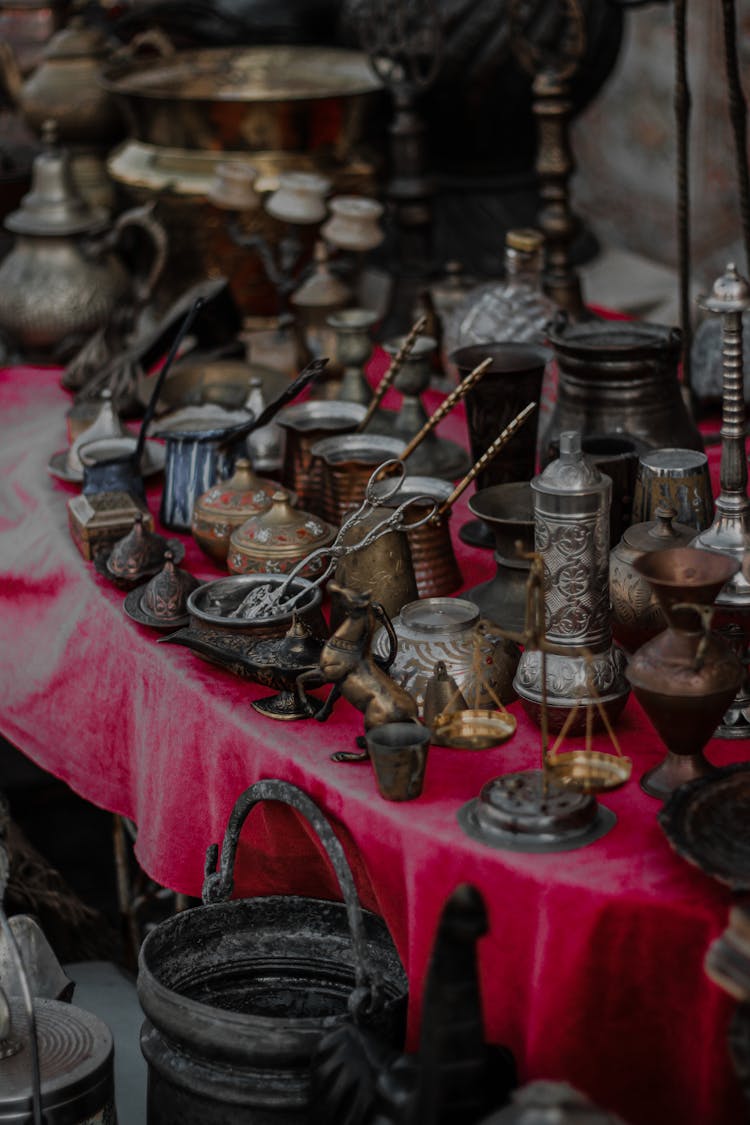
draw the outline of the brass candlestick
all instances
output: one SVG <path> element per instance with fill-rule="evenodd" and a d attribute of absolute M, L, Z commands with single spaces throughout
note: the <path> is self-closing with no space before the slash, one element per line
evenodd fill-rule
<path fill-rule="evenodd" d="M 547 262 L 544 287 L 549 296 L 575 320 L 582 319 L 585 313 L 580 280 L 570 261 L 570 247 L 576 231 L 576 220 L 570 205 L 569 184 L 575 165 L 570 138 L 571 101 L 570 82 L 577 70 L 586 46 L 585 21 L 579 0 L 561 0 L 563 31 L 546 48 L 533 44 L 522 30 L 521 0 L 514 0 L 511 6 L 511 22 L 516 58 L 533 78 L 533 113 L 537 123 L 538 141 L 536 164 L 542 205 L 537 221 L 546 238 Z"/>
<path fill-rule="evenodd" d="M 745 448 L 745 407 L 743 389 L 743 312 L 750 309 L 750 286 L 730 262 L 725 272 L 715 283 L 710 294 L 699 301 L 700 307 L 722 319 L 722 373 L 723 387 L 721 439 L 720 494 L 715 503 L 716 514 L 712 525 L 697 536 L 692 545 L 701 549 L 719 552 L 737 560 L 741 564 L 750 544 L 750 499 L 747 494 L 748 472 Z M 741 657 L 745 671 L 739 692 L 717 731 L 719 738 L 745 738 L 750 736 L 750 687 L 746 670 L 750 659 L 750 582 L 741 568 L 723 587 L 716 600 L 718 632 L 723 621 L 729 633 L 741 632 Z"/>

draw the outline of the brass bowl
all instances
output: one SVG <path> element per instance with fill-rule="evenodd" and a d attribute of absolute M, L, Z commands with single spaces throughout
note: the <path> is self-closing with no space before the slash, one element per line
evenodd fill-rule
<path fill-rule="evenodd" d="M 512 714 L 485 709 L 466 709 L 461 711 L 444 713 L 435 719 L 432 728 L 433 744 L 461 749 L 476 750 L 488 749 L 508 740 L 516 732 L 517 722 Z"/>
<path fill-rule="evenodd" d="M 629 780 L 632 772 L 632 761 L 628 757 L 595 751 L 576 750 L 557 755 L 549 755 L 547 759 L 547 772 L 554 781 L 586 793 L 610 791 L 619 788 Z"/>

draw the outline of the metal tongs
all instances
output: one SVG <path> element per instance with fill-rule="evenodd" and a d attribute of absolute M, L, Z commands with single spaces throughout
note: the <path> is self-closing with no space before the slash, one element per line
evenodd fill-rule
<path fill-rule="evenodd" d="M 397 494 L 401 487 L 406 473 L 405 462 L 397 457 L 384 462 L 375 469 L 369 478 L 361 504 L 344 520 L 332 544 L 316 549 L 298 562 L 280 586 L 264 585 L 254 587 L 231 613 L 230 617 L 256 620 L 281 613 L 291 612 L 312 587 L 320 586 L 332 573 L 338 560 L 366 548 L 386 533 L 406 527 L 411 530 L 429 522 L 437 514 L 438 506 L 434 498 L 424 495 L 415 495 L 410 497 L 367 531 L 357 543 L 348 543 L 344 541 L 349 531 L 363 523 L 376 507 L 380 507 Z M 322 572 L 295 594 L 287 596 L 289 587 L 314 560 L 325 557 L 329 560 Z M 409 507 L 424 506 L 429 510 L 416 521 L 406 523 L 405 515 Z M 386 473 L 394 473 L 389 479 L 390 487 L 376 488 L 379 478 Z"/>

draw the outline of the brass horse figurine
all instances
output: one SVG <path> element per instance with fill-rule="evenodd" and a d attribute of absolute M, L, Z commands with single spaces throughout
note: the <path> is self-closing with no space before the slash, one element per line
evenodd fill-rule
<path fill-rule="evenodd" d="M 389 618 L 382 606 L 372 600 L 369 594 L 356 592 L 331 581 L 328 590 L 341 600 L 347 616 L 323 646 L 319 660 L 319 667 L 303 672 L 296 680 L 300 701 L 314 714 L 304 688 L 333 682 L 334 686 L 323 707 L 313 715 L 319 721 L 325 721 L 330 716 L 334 704 L 341 695 L 364 714 L 365 731 L 385 723 L 419 721 L 416 700 L 386 673 L 396 656 L 397 639 Z M 372 640 L 377 627 L 382 624 L 390 641 L 390 653 L 385 661 L 379 661 L 372 653 Z M 364 760 L 368 755 L 355 755 L 341 752 L 331 756 L 336 761 Z M 357 739 L 357 745 L 364 746 L 364 739 Z"/>

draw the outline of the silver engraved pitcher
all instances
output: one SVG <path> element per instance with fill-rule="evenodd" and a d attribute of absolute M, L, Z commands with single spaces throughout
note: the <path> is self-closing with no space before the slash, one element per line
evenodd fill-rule
<path fill-rule="evenodd" d="M 597 700 L 604 706 L 610 720 L 620 713 L 630 690 L 624 677 L 625 655 L 612 641 L 608 576 L 611 481 L 582 454 L 580 432 L 567 430 L 560 435 L 560 457 L 531 481 L 534 505 L 535 547 L 544 561 L 545 629 L 547 643 L 556 651 L 546 652 L 546 692 L 550 730 L 560 730 L 573 707 L 579 707 L 569 729 L 571 734 L 585 730 L 586 708 L 593 707 L 593 725 L 602 725 Z M 519 664 L 513 684 L 530 718 L 540 724 L 542 696 L 542 653 L 527 648 Z"/>

